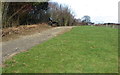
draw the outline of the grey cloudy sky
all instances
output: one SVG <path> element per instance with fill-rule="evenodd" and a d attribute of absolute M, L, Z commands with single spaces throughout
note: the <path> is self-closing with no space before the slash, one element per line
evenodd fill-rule
<path fill-rule="evenodd" d="M 96 22 L 97 23 L 102 22 L 100 23 L 109 22 L 118 23 L 118 4 L 119 0 L 53 0 L 51 1 L 57 2 L 62 4 L 66 4 L 66 5 L 70 6 L 70 7 L 75 14 L 76 19 L 77 18 L 80 18 L 84 16 L 85 15 L 89 15 L 91 18 L 92 22 Z"/>

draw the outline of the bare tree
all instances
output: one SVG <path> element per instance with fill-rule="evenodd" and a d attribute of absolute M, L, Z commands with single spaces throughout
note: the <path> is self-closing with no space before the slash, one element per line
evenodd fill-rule
<path fill-rule="evenodd" d="M 27 24 L 31 22 L 31 21 L 35 21 L 31 23 L 45 22 L 46 20 L 46 18 L 48 14 L 46 13 L 48 8 L 48 2 L 2 2 L 2 12 L 1 10 L 2 14 L 2 22 L 3 28 L 8 27 L 17 26 L 21 24 Z M 32 14 L 29 13 L 32 12 L 36 12 Z"/>
<path fill-rule="evenodd" d="M 64 26 L 73 25 L 74 19 L 74 17 L 72 13 L 71 12 L 70 8 L 69 8 L 66 6 L 64 6 L 60 4 L 54 2 L 50 2 L 52 3 L 49 3 L 50 10 L 49 10 L 52 18 L 54 18 L 52 19 L 58 22 L 60 26 Z"/>

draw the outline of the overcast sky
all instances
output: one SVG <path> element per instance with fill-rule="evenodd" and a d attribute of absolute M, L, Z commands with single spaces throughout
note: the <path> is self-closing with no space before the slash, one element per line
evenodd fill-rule
<path fill-rule="evenodd" d="M 92 22 L 96 22 L 97 23 L 102 22 L 100 23 L 105 22 L 111 22 L 118 23 L 118 3 L 120 0 L 52 0 L 52 1 L 64 4 L 66 4 L 71 7 L 72 11 L 75 13 L 76 17 L 77 18 L 81 18 L 85 15 L 87 15 L 91 17 Z"/>

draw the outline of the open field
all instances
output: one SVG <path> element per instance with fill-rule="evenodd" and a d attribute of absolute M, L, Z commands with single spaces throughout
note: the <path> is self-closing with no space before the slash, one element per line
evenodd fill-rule
<path fill-rule="evenodd" d="M 118 29 L 103 27 L 79 26 L 81 27 L 75 27 L 70 31 L 51 39 L 47 41 L 32 48 L 28 51 L 18 54 L 12 58 L 6 61 L 3 68 L 3 73 L 117 73 L 118 71 Z"/>

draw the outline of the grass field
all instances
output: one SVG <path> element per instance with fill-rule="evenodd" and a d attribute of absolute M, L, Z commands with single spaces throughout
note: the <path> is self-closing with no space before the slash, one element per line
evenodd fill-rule
<path fill-rule="evenodd" d="M 6 67 L 3 68 L 3 73 L 117 73 L 118 71 L 118 29 L 109 28 L 105 27 L 98 27 L 84 26 L 80 26 L 82 27 L 77 27 L 73 28 L 70 32 L 66 32 L 65 34 L 60 35 L 32 48 L 28 51 L 23 53 L 18 54 L 11 59 L 7 60 L 5 63 Z"/>

